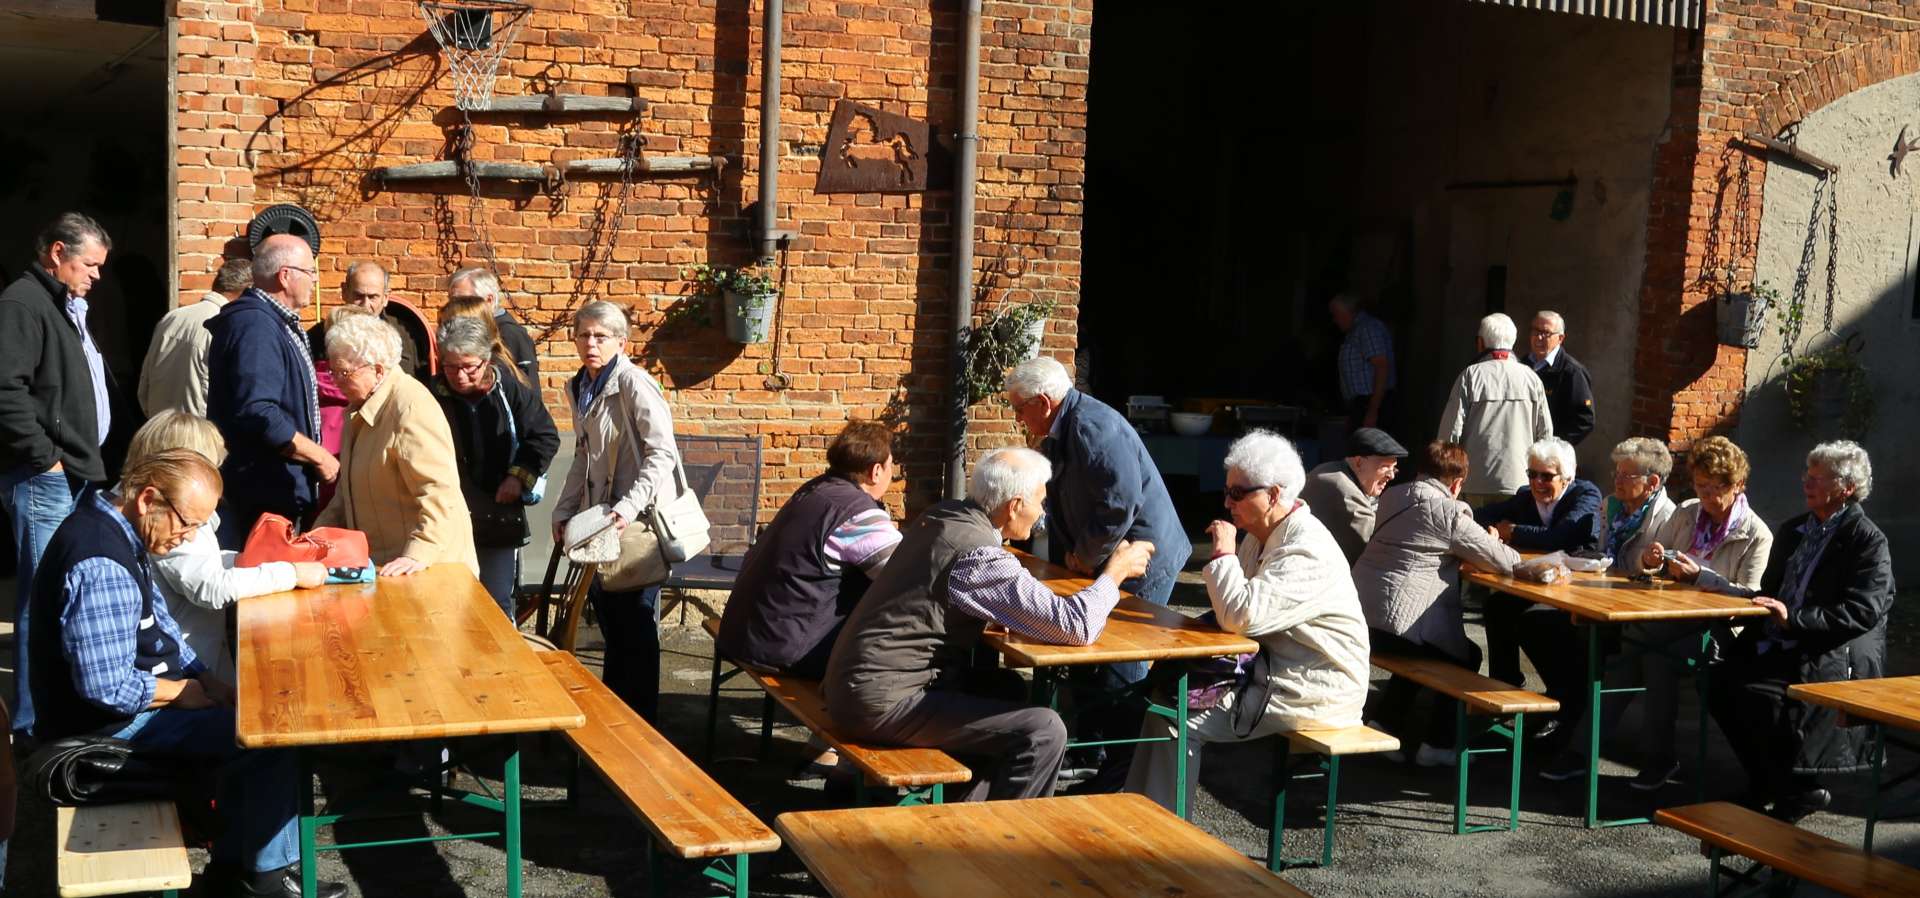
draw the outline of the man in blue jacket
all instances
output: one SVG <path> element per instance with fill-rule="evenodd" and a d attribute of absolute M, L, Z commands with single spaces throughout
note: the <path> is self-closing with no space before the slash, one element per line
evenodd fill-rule
<path fill-rule="evenodd" d="M 1006 377 L 1007 398 L 1024 430 L 1038 439 L 1054 470 L 1045 505 L 1050 554 L 1076 572 L 1091 577 L 1122 542 L 1148 542 L 1154 553 L 1145 574 L 1120 584 L 1122 589 L 1156 604 L 1167 605 L 1176 578 L 1193 549 L 1162 479 L 1136 431 L 1117 410 L 1076 389 L 1062 364 L 1041 356 L 1015 366 Z M 1081 715 L 1081 738 L 1130 738 L 1138 733 L 1144 708 L 1122 703 L 1106 713 Z M 1131 746 L 1110 747 L 1094 780 L 1079 791 L 1119 791 L 1131 759 Z M 1145 662 L 1104 665 L 1089 673 L 1102 690 L 1118 690 L 1145 678 L 1148 666 Z"/>
<path fill-rule="evenodd" d="M 213 336 L 209 351 L 208 416 L 226 438 L 229 454 L 220 472 L 235 487 L 227 494 L 218 538 L 223 548 L 240 549 L 260 515 L 275 512 L 299 524 L 309 523 L 316 512 L 317 482 L 330 482 L 338 475 L 339 461 L 320 445 L 320 421 L 314 363 L 300 327 L 299 312 L 312 302 L 318 270 L 310 247 L 302 237 L 274 234 L 255 249 L 253 268 L 254 286 L 223 308 L 206 326 Z"/>

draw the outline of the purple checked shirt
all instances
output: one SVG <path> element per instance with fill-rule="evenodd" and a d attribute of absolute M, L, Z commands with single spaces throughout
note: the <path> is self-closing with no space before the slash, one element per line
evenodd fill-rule
<path fill-rule="evenodd" d="M 1118 585 L 1105 574 L 1072 596 L 1060 597 L 1028 572 L 1014 556 L 999 546 L 986 546 L 961 555 L 950 572 L 949 600 L 953 607 L 975 617 L 1006 627 L 1011 633 L 1053 644 L 1088 645 L 1097 639 L 1120 596 Z"/>

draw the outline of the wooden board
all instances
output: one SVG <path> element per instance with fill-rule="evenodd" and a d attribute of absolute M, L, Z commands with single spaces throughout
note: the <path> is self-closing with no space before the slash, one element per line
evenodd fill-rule
<path fill-rule="evenodd" d="M 1096 896 L 1179 896 L 1183 898 L 1248 898 L 1255 896 L 1308 897 L 1234 849 L 1136 793 L 953 804 L 786 813 L 776 820 L 776 827 L 828 893 L 841 898 L 998 898 Z"/>
<path fill-rule="evenodd" d="M 1465 702 L 1470 712 L 1491 715 L 1508 715 L 1518 713 L 1541 713 L 1558 711 L 1561 703 L 1544 695 L 1515 687 L 1446 662 L 1432 659 L 1389 655 L 1375 652 L 1369 657 L 1372 665 L 1408 679 L 1424 687 Z"/>
<path fill-rule="evenodd" d="M 185 889 L 191 884 L 192 874 L 175 804 L 167 800 L 82 807 L 60 807 L 56 809 L 56 845 L 59 894 L 67 898 Z"/>
<path fill-rule="evenodd" d="M 1867 898 L 1901 895 L 1920 895 L 1920 870 L 1855 848 L 1728 802 L 1712 802 L 1659 810 L 1653 815 L 1656 822 L 1799 878 L 1846 895 Z"/>
<path fill-rule="evenodd" d="M 382 578 L 374 584 L 332 586 L 246 599 L 238 603 L 237 739 L 243 748 L 282 747 L 441 738 L 565 729 L 582 725 L 582 713 L 466 567 L 444 563 L 408 577 Z"/>
<path fill-rule="evenodd" d="M 1787 696 L 1810 703 L 1839 709 L 1850 717 L 1879 723 L 1901 729 L 1920 729 L 1920 675 L 1791 685 L 1787 687 Z"/>
<path fill-rule="evenodd" d="M 1663 578 L 1641 583 L 1610 573 L 1573 573 L 1567 580 L 1545 585 L 1474 570 L 1466 574 L 1470 582 L 1531 601 L 1564 610 L 1584 619 L 1610 623 L 1657 620 L 1722 620 L 1730 618 L 1764 616 L 1769 612 L 1745 598 L 1706 591 Z"/>
<path fill-rule="evenodd" d="M 1292 750 L 1329 756 L 1341 756 L 1399 750 L 1401 744 L 1396 737 L 1362 725 L 1335 729 L 1298 730 L 1285 734 Z"/>
<path fill-rule="evenodd" d="M 685 859 L 778 850 L 779 837 L 595 678 L 573 655 L 561 651 L 538 655 L 586 716 L 586 723 L 564 735 L 670 852 Z"/>
<path fill-rule="evenodd" d="M 1124 594 L 1097 641 L 1087 646 L 1049 645 L 990 628 L 983 638 L 987 645 L 1002 654 L 1009 667 L 1032 667 L 1210 657 L 1251 653 L 1260 650 L 1256 641 L 1207 625 L 1171 609 Z M 1013 550 L 1025 568 L 1059 596 L 1070 596 L 1089 586 L 1094 579 L 1074 574 L 1065 568 Z"/>

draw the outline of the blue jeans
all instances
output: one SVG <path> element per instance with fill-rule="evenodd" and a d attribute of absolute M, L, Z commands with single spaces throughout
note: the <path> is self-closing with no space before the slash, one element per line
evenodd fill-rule
<path fill-rule="evenodd" d="M 28 679 L 29 613 L 34 576 L 40 559 L 54 532 L 72 511 L 79 482 L 62 471 L 37 472 L 24 468 L 15 468 L 0 475 L 0 500 L 11 523 L 15 541 L 18 583 L 15 618 L 15 692 L 12 725 L 14 732 L 29 732 L 35 720 Z"/>
<path fill-rule="evenodd" d="M 226 829 L 213 844 L 212 861 L 257 873 L 287 868 L 300 861 L 297 822 L 299 788 L 311 788 L 311 783 L 299 783 L 297 758 L 291 750 L 247 750 L 236 747 L 234 709 L 219 707 L 195 710 L 152 709 L 142 712 L 113 735 L 140 747 L 187 756 L 220 766 L 216 803 Z"/>
<path fill-rule="evenodd" d="M 514 613 L 514 594 L 519 574 L 519 549 L 515 547 L 477 547 L 477 556 L 480 582 L 511 621 Z"/>

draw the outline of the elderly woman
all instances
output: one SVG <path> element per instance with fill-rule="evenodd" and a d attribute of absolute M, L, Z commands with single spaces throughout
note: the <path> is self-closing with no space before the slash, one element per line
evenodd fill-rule
<path fill-rule="evenodd" d="M 1367 627 L 1344 554 L 1330 532 L 1297 497 L 1306 477 L 1300 458 L 1290 441 L 1258 429 L 1233 442 L 1226 459 L 1225 505 L 1233 521 L 1211 522 L 1212 557 L 1203 571 L 1213 612 L 1221 628 L 1259 641 L 1261 648 L 1243 684 L 1188 718 L 1187 790 L 1196 785 L 1204 743 L 1246 741 L 1277 732 L 1313 727 L 1340 727 L 1360 724 L 1369 678 Z M 1175 779 L 1178 757 L 1173 742 L 1142 743 L 1128 775 L 1128 791 L 1142 792 L 1171 810 L 1180 784 Z M 1171 721 L 1148 714 L 1142 736 L 1170 736 Z"/>
<path fill-rule="evenodd" d="M 451 427 L 462 491 L 469 511 L 482 584 L 511 619 L 519 569 L 519 549 L 529 541 L 525 506 L 538 499 L 533 492 L 559 447 L 559 434 L 537 390 L 523 383 L 511 358 L 502 352 L 490 318 L 453 317 L 442 324 L 436 337 L 440 369 L 431 386 Z"/>
<path fill-rule="evenodd" d="M 1550 437 L 1535 442 L 1528 449 L 1526 473 L 1528 484 L 1506 501 L 1485 506 L 1475 514 L 1479 524 L 1494 527 L 1501 539 L 1516 550 L 1540 552 L 1593 550 L 1598 548 L 1602 494 L 1596 484 L 1575 478 L 1575 451 L 1566 441 Z M 1528 612 L 1547 614 L 1552 612 L 1503 593 L 1493 593 L 1485 598 L 1485 621 L 1488 644 L 1488 676 L 1519 687 L 1526 681 L 1519 660 L 1523 624 L 1543 625 L 1545 620 L 1527 620 Z M 1535 646 L 1556 656 L 1560 651 L 1546 648 L 1555 641 L 1544 637 L 1528 647 L 1528 654 L 1543 674 L 1556 662 L 1578 664 L 1585 652 L 1575 652 L 1572 658 L 1544 658 Z M 1550 719 L 1541 727 L 1544 733 L 1557 728 L 1559 720 Z"/>
<path fill-rule="evenodd" d="M 1477 672 L 1483 655 L 1464 629 L 1459 568 L 1462 562 L 1492 573 L 1507 574 L 1522 561 L 1521 556 L 1474 520 L 1471 508 L 1458 499 L 1468 473 L 1469 457 L 1460 444 L 1435 441 L 1427 445 L 1417 458 L 1418 479 L 1383 492 L 1377 514 L 1381 522 L 1353 568 L 1353 579 L 1369 628 L 1373 652 L 1438 659 Z M 1450 709 L 1436 708 L 1429 713 L 1415 760 L 1421 767 L 1454 764 L 1455 718 Z M 1376 711 L 1390 732 L 1412 733 L 1408 714 L 1419 687 L 1410 681 L 1396 676 L 1388 681 Z"/>
<path fill-rule="evenodd" d="M 649 526 L 647 516 L 657 501 L 674 497 L 678 451 L 674 440 L 672 416 L 659 384 L 625 355 L 630 326 L 624 308 L 608 301 L 589 302 L 574 317 L 574 338 L 583 366 L 567 385 L 574 408 L 576 453 L 553 513 L 555 540 L 563 540 L 566 522 L 583 509 L 603 502 L 609 505 L 617 526 Z M 623 592 L 609 591 L 596 579 L 589 591 L 607 643 L 603 677 L 609 688 L 647 721 L 656 719 L 659 689 L 658 584 Z"/>
<path fill-rule="evenodd" d="M 1613 493 L 1605 501 L 1600 524 L 1601 549 L 1614 560 L 1612 569 L 1626 574 L 1637 571 L 1641 554 L 1674 512 L 1675 506 L 1664 488 L 1673 468 L 1672 456 L 1663 442 L 1643 437 L 1632 437 L 1617 444 L 1610 455 L 1614 464 Z"/>
<path fill-rule="evenodd" d="M 1771 613 L 1762 623 L 1746 626 L 1713 676 L 1710 709 L 1723 732 L 1734 735 L 1729 741 L 1749 780 L 1747 803 L 1791 823 L 1825 807 L 1832 798 L 1817 780 L 1817 773 L 1861 770 L 1868 763 L 1867 727 L 1840 727 L 1837 711 L 1793 700 L 1784 694 L 1790 684 L 1882 677 L 1885 671 L 1887 618 L 1895 594 L 1887 539 L 1861 508 L 1873 489 L 1872 467 L 1866 450 L 1849 440 L 1818 444 L 1807 457 L 1801 488 L 1808 511 L 1781 524 L 1754 601 Z"/>
<path fill-rule="evenodd" d="M 455 451 L 447 420 L 428 389 L 398 368 L 402 343 L 397 329 L 375 315 L 349 315 L 332 322 L 326 337 L 330 371 L 348 403 L 349 413 L 342 439 L 341 470 L 336 495 L 317 518 L 316 525 L 344 527 L 364 531 L 380 576 L 404 576 L 441 563 L 460 563 L 477 577 L 479 571 L 468 513 L 455 464 Z"/>

